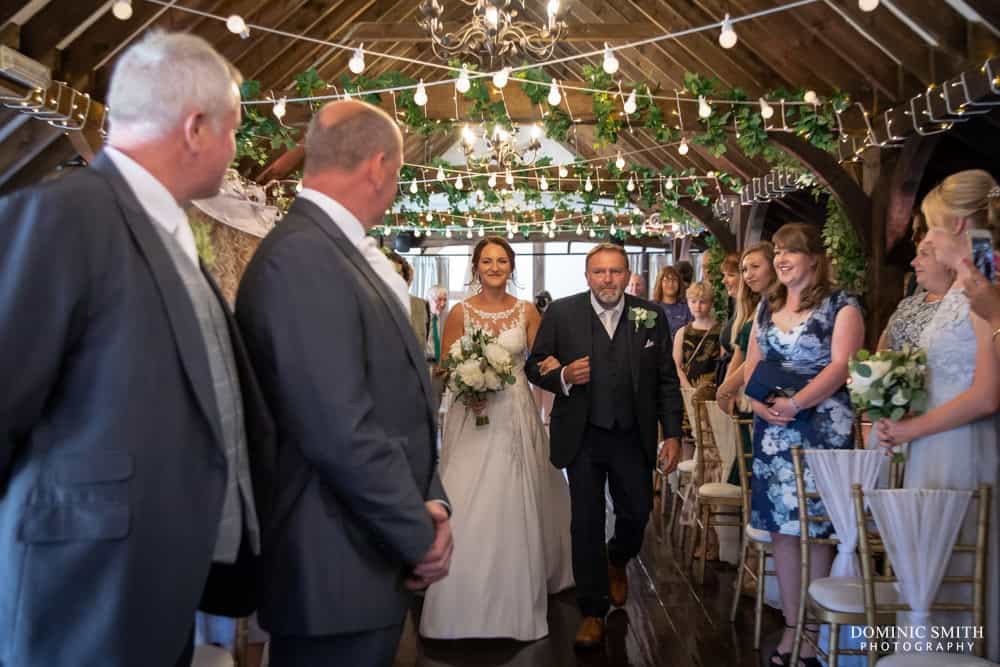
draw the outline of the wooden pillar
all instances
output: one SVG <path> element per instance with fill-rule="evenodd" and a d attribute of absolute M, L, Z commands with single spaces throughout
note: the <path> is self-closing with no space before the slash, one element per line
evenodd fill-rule
<path fill-rule="evenodd" d="M 745 216 L 746 223 L 743 232 L 742 230 L 743 240 L 742 248 L 746 249 L 756 245 L 761 242 L 765 219 L 770 206 L 769 202 L 755 203 L 745 209 L 747 212 Z"/>
<path fill-rule="evenodd" d="M 532 246 L 533 254 L 533 282 L 535 294 L 547 289 L 545 282 L 545 259 L 544 254 L 546 245 L 542 242 L 534 242 Z"/>

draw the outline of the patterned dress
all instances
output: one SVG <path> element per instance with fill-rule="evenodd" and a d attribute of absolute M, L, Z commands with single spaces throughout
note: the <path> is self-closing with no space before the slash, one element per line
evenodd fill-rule
<path fill-rule="evenodd" d="M 923 331 L 931 321 L 940 306 L 941 300 L 927 302 L 928 293 L 924 291 L 912 296 L 904 298 L 898 305 L 886 326 L 885 335 L 887 345 L 889 349 L 900 351 L 906 343 L 912 347 L 921 347 L 920 337 Z"/>
<path fill-rule="evenodd" d="M 714 383 L 716 370 L 720 355 L 720 345 L 719 340 L 721 328 L 717 322 L 710 330 L 697 329 L 692 322 L 685 327 L 682 351 L 682 358 L 683 366 L 689 382 L 695 387 Z"/>
<path fill-rule="evenodd" d="M 754 419 L 754 454 L 751 485 L 751 526 L 761 530 L 795 536 L 800 534 L 797 497 L 791 448 L 851 449 L 854 413 L 848 392 L 845 385 L 811 411 L 809 427 L 817 441 L 808 441 L 796 422 L 783 426 L 771 425 L 758 417 Z M 812 379 L 830 363 L 834 325 L 838 312 L 846 306 L 858 307 L 857 301 L 845 292 L 836 289 L 799 325 L 788 334 L 773 324 L 767 300 L 762 300 L 756 317 L 758 332 L 757 341 L 762 357 L 800 372 Z M 832 523 L 810 523 L 811 537 L 827 537 L 833 532 Z M 806 491 L 815 492 L 814 478 L 807 467 L 804 472 Z M 816 499 L 809 502 L 810 513 L 826 514 L 821 501 Z"/>

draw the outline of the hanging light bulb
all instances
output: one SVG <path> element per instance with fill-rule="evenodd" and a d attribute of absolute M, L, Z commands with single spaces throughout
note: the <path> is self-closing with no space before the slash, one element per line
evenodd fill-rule
<path fill-rule="evenodd" d="M 553 79 L 550 88 L 547 99 L 548 103 L 553 106 L 557 106 L 561 100 L 561 95 L 559 91 L 557 80 Z"/>
<path fill-rule="evenodd" d="M 807 90 L 804 95 L 804 101 L 809 104 L 814 104 L 814 105 L 818 103 L 818 96 L 816 92 L 812 90 Z"/>
<path fill-rule="evenodd" d="M 488 179 L 488 184 L 490 188 L 495 188 L 497 183 L 496 173 L 492 171 Z"/>
<path fill-rule="evenodd" d="M 457 178 L 456 176 L 455 185 L 456 190 L 461 190 L 465 187 L 464 186 L 463 180 L 461 175 L 460 174 Z"/>
<path fill-rule="evenodd" d="M 543 132 L 540 126 L 536 123 L 531 125 L 530 131 L 530 135 L 533 140 L 539 140 L 542 136 Z"/>
<path fill-rule="evenodd" d="M 466 226 L 471 229 L 474 225 L 474 222 L 471 216 L 467 218 Z"/>
<path fill-rule="evenodd" d="M 547 234 L 548 232 L 548 226 L 546 222 L 543 222 L 541 229 L 541 233 L 543 234 Z"/>
<path fill-rule="evenodd" d="M 603 61 L 603 69 L 607 74 L 612 75 L 618 71 L 620 64 L 613 50 L 605 42 L 604 47 L 605 47 Z"/>
<path fill-rule="evenodd" d="M 672 190 L 674 187 L 674 181 L 672 177 L 668 177 L 668 179 L 666 182 L 665 186 L 667 190 Z"/>
<path fill-rule="evenodd" d="M 428 211 L 425 216 L 427 221 L 429 222 L 433 220 L 433 215 L 431 211 Z"/>
<path fill-rule="evenodd" d="M 576 234 L 578 235 L 582 235 L 583 231 L 582 224 L 578 223 L 578 225 L 576 229 Z"/>
<path fill-rule="evenodd" d="M 296 192 L 301 193 L 303 189 L 302 182 L 300 181 L 299 180 L 296 184 L 295 188 Z"/>
<path fill-rule="evenodd" d="M 365 68 L 365 61 L 363 49 L 363 42 L 361 46 L 355 49 L 352 56 L 349 61 L 348 66 L 350 71 L 355 74 L 361 74 Z"/>
<path fill-rule="evenodd" d="M 469 231 L 468 229 L 466 236 L 468 239 L 472 239 L 473 237 L 473 233 L 471 229 Z"/>
<path fill-rule="evenodd" d="M 539 189 L 543 191 L 549 190 L 548 189 L 548 182 L 545 176 L 544 175 L 540 177 L 539 184 Z"/>
<path fill-rule="evenodd" d="M 624 104 L 624 112 L 628 115 L 635 113 L 637 109 L 636 92 L 634 88 L 630 93 Z"/>
<path fill-rule="evenodd" d="M 478 235 L 480 238 L 484 237 L 485 233 L 484 232 L 484 227 L 481 225 L 478 230 Z"/>
<path fill-rule="evenodd" d="M 413 233 L 415 238 L 420 238 L 421 234 L 420 228 L 414 228 Z"/>
<path fill-rule="evenodd" d="M 508 230 L 508 234 L 507 235 L 508 239 L 513 239 L 514 237 L 514 233 L 512 230 Z"/>
<path fill-rule="evenodd" d="M 560 165 L 558 171 L 559 177 L 564 178 L 568 177 L 568 170 L 565 165 Z"/>
<path fill-rule="evenodd" d="M 415 194 L 418 192 L 418 187 L 415 179 L 414 179 L 412 180 L 411 181 L 410 187 L 409 189 L 410 193 Z"/>
<path fill-rule="evenodd" d="M 596 236 L 596 232 L 593 228 L 589 231 L 589 235 L 591 238 L 595 238 Z"/>
<path fill-rule="evenodd" d="M 471 85 L 469 78 L 467 66 L 463 64 L 461 70 L 459 77 L 455 85 L 457 91 L 464 94 L 470 89 Z"/>
<path fill-rule="evenodd" d="M 634 182 L 633 177 L 630 176 L 629 180 L 626 187 L 627 191 L 631 192 L 634 191 L 635 187 L 635 183 Z"/>
<path fill-rule="evenodd" d="M 485 199 L 485 195 L 482 189 L 477 189 L 475 193 L 475 197 L 477 202 L 480 203 Z"/>
<path fill-rule="evenodd" d="M 286 114 L 286 98 L 283 97 L 275 103 L 272 111 L 275 117 L 280 121 Z"/>
<path fill-rule="evenodd" d="M 689 145 L 683 137 L 679 146 L 678 145 L 678 150 L 679 154 L 684 155 L 688 154 L 689 150 Z"/>
<path fill-rule="evenodd" d="M 505 182 L 508 186 L 512 186 L 514 183 L 514 178 L 509 168 L 505 172 Z"/>
<path fill-rule="evenodd" d="M 875 10 L 880 4 L 880 0 L 859 0 L 858 5 L 861 10 L 865 12 L 871 12 Z"/>
<path fill-rule="evenodd" d="M 133 14 L 133 10 L 131 0 L 116 0 L 112 6 L 112 13 L 114 17 L 120 20 L 127 20 L 131 18 Z"/>
<path fill-rule="evenodd" d="M 630 226 L 629 231 L 632 236 L 637 236 L 635 224 L 631 225 Z"/>
<path fill-rule="evenodd" d="M 706 96 L 700 95 L 698 103 L 698 114 L 700 118 L 705 119 L 709 118 L 712 113 L 712 109 L 705 97 Z"/>
<path fill-rule="evenodd" d="M 733 27 L 729 14 L 726 14 L 723 20 L 719 37 L 719 45 L 726 49 L 730 49 L 734 47 L 738 41 L 738 37 Z"/>
<path fill-rule="evenodd" d="M 558 15 L 560 4 L 559 0 L 550 0 L 547 4 L 547 14 L 550 20 L 554 20 L 557 15 Z"/>
<path fill-rule="evenodd" d="M 226 21 L 226 27 L 231 33 L 240 35 L 248 29 L 243 18 L 240 15 L 234 14 L 228 17 Z"/>
<path fill-rule="evenodd" d="M 452 238 L 452 231 L 449 227 L 445 232 L 445 237 L 449 239 Z"/>
<path fill-rule="evenodd" d="M 422 78 L 419 82 L 413 99 L 415 104 L 419 106 L 423 106 L 427 104 L 428 99 L 425 87 Z"/>
<path fill-rule="evenodd" d="M 436 180 L 441 181 L 445 180 L 445 173 L 442 166 L 439 166 L 439 167 L 436 174 Z"/>
<path fill-rule="evenodd" d="M 550 230 L 548 236 L 551 239 L 555 238 L 555 230 L 554 228 L 550 228 Z"/>
<path fill-rule="evenodd" d="M 617 232 L 615 224 L 612 222 L 609 229 L 609 234 L 612 236 L 616 235 Z"/>
<path fill-rule="evenodd" d="M 492 80 L 495 87 L 501 89 L 507 85 L 511 69 L 510 67 L 505 67 L 493 74 Z"/>
<path fill-rule="evenodd" d="M 763 119 L 768 120 L 772 118 L 774 114 L 774 108 L 763 97 L 759 98 L 760 108 L 760 112 Z"/>
<path fill-rule="evenodd" d="M 595 212 L 593 212 L 591 217 L 592 223 L 596 224 L 598 223 L 600 218 L 598 214 L 595 210 Z"/>
<path fill-rule="evenodd" d="M 620 151 L 615 162 L 615 166 L 620 170 L 624 170 L 626 163 Z"/>
<path fill-rule="evenodd" d="M 584 188 L 586 192 L 591 192 L 593 189 L 593 184 L 589 175 L 588 175 L 585 182 Z"/>

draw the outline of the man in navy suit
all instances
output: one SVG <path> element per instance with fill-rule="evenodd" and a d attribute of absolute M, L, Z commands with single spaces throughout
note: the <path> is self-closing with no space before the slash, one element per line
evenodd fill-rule
<path fill-rule="evenodd" d="M 396 195 L 398 171 L 402 162 L 402 137 L 394 120 L 375 106 L 352 100 L 329 103 L 314 116 L 307 133 L 303 188 L 287 215 L 263 242 L 246 270 L 237 299 L 237 315 L 260 375 L 263 391 L 275 414 L 279 447 L 278 475 L 273 519 L 264 531 L 264 575 L 266 583 L 261 612 L 262 623 L 271 633 L 271 661 L 281 667 L 389 667 L 392 663 L 413 589 L 423 588 L 447 574 L 451 551 L 449 508 L 437 473 L 436 410 L 422 344 L 410 326 L 408 286 L 366 231 L 381 221 Z"/>
<path fill-rule="evenodd" d="M 194 615 L 201 599 L 212 612 L 223 613 L 234 598 L 206 599 L 210 570 L 222 575 L 249 569 L 260 542 L 259 522 L 266 518 L 274 430 L 232 319 L 217 288 L 200 266 L 184 208 L 194 199 L 215 195 L 234 153 L 234 131 L 240 120 L 236 72 L 209 44 L 194 36 L 156 32 L 129 48 L 117 62 L 110 86 L 109 143 L 87 169 L 0 200 L 0 496 L 0 664 L 21 667 L 105 666 L 116 667 L 190 665 Z M 252 612 L 252 601 L 228 613 Z"/>

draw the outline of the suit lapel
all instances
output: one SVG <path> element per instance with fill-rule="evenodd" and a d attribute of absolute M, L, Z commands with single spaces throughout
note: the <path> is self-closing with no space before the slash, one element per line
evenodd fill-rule
<path fill-rule="evenodd" d="M 634 299 L 629 295 L 625 295 L 625 308 L 622 314 L 624 320 L 624 324 L 629 327 L 629 357 L 634 394 L 638 395 L 639 389 L 639 374 L 641 370 L 640 362 L 642 350 L 642 346 L 645 340 L 645 327 L 641 325 L 636 327 L 634 323 L 628 319 L 631 310 L 635 305 Z"/>
<path fill-rule="evenodd" d="M 350 242 L 336 224 L 316 206 L 310 202 L 298 198 L 294 204 L 292 210 L 312 220 L 335 244 L 380 297 L 396 325 L 403 340 L 408 355 L 418 375 L 432 423 L 436 423 L 434 402 L 430 385 L 429 373 L 420 371 L 426 368 L 426 361 L 422 352 L 418 347 L 413 328 L 398 300 L 381 278 L 376 274 L 368 262 L 355 246 Z"/>
<path fill-rule="evenodd" d="M 190 384 L 204 415 L 212 430 L 217 442 L 222 442 L 221 430 L 206 350 L 193 305 L 180 276 L 153 226 L 155 222 L 149 218 L 124 179 L 107 156 L 102 153 L 95 158 L 90 167 L 102 175 L 112 188 L 129 229 L 149 267 L 162 299 L 180 357 Z"/>
<path fill-rule="evenodd" d="M 582 338 L 581 342 L 582 348 L 587 356 L 592 359 L 593 357 L 593 332 L 592 319 L 594 315 L 593 307 L 591 302 L 590 291 L 584 293 L 580 299 L 577 318 L 578 322 L 577 328 Z M 574 359 L 569 359 L 565 364 L 576 360 Z M 583 385 L 584 390 L 588 388 L 588 385 Z"/>

